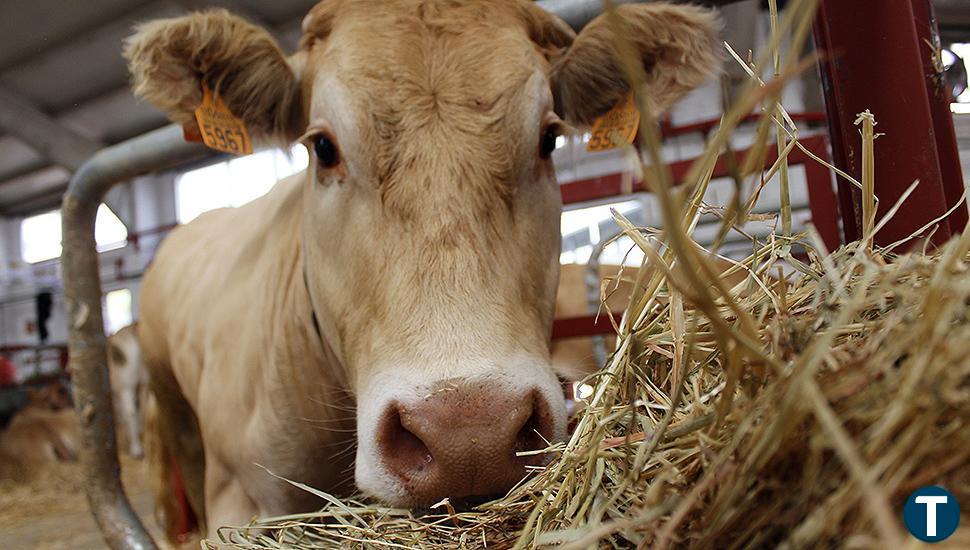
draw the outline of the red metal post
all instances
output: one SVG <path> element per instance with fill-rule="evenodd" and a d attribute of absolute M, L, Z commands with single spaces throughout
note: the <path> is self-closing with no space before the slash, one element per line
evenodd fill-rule
<path fill-rule="evenodd" d="M 816 42 L 821 55 L 820 65 L 836 165 L 858 179 L 861 175 L 861 137 L 853 122 L 861 111 L 869 109 L 878 121 L 877 132 L 886 133 L 876 141 L 875 190 L 880 202 L 877 219 L 882 217 L 898 200 L 906 188 L 918 179 L 922 182 L 893 221 L 876 236 L 875 244 L 888 244 L 911 234 L 923 225 L 940 216 L 953 204 L 952 191 L 946 192 L 945 182 L 959 174 L 959 163 L 954 171 L 952 160 L 956 154 L 956 141 L 946 131 L 941 109 L 948 108 L 944 98 L 930 92 L 927 63 L 934 50 L 923 39 L 930 35 L 928 28 L 922 31 L 917 28 L 928 24 L 931 9 L 926 0 L 854 0 L 821 0 L 815 27 Z M 858 240 L 861 217 L 859 191 L 840 180 L 840 195 L 846 240 Z M 966 219 L 965 205 L 961 213 L 941 222 L 932 238 L 940 244 L 961 228 Z M 922 24 L 917 18 L 923 14 Z"/>
<path fill-rule="evenodd" d="M 833 190 L 831 172 L 827 167 L 809 158 L 798 149 L 795 156 L 796 161 L 802 156 L 807 157 L 801 163 L 804 167 L 812 222 L 829 251 L 833 251 L 842 244 L 838 218 L 839 209 L 837 195 Z M 823 137 L 816 142 L 809 143 L 816 149 L 808 149 L 821 158 L 828 160 L 828 143 Z"/>
<path fill-rule="evenodd" d="M 615 334 L 614 327 L 610 320 L 610 315 L 605 313 L 598 315 L 592 315 L 555 319 L 553 325 L 551 339 L 555 340 L 587 336 Z M 618 325 L 621 320 L 621 314 L 616 313 L 612 315 L 613 321 Z"/>
<path fill-rule="evenodd" d="M 925 73 L 936 137 L 944 194 L 948 206 L 952 206 L 960 201 L 964 188 L 964 182 L 952 112 L 949 106 L 954 100 L 945 82 L 942 66 L 937 54 L 923 56 Z M 932 50 L 938 50 L 941 46 L 937 21 L 934 15 L 931 0 L 920 0 L 914 3 L 915 24 L 920 41 Z M 966 206 L 954 210 L 948 219 L 952 234 L 960 234 L 968 223 L 968 212 Z"/>

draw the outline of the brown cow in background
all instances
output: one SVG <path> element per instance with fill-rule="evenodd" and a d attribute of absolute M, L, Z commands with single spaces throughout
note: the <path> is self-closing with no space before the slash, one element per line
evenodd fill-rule
<path fill-rule="evenodd" d="M 137 324 L 132 324 L 121 329 L 108 338 L 108 359 L 110 379 L 120 447 L 126 447 L 129 455 L 135 458 L 143 457 L 142 430 L 142 412 L 148 380 L 147 372 L 142 362 L 137 333 Z"/>
<path fill-rule="evenodd" d="M 0 435 L 0 468 L 4 477 L 19 479 L 29 479 L 41 473 L 46 465 L 76 460 L 79 446 L 79 428 L 69 392 L 64 384 L 58 381 L 27 391 L 29 400 L 12 418 L 8 426 Z"/>

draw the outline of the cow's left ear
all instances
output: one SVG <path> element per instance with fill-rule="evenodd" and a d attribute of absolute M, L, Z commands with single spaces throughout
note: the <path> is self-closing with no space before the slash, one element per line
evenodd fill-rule
<path fill-rule="evenodd" d="M 568 51 L 553 67 L 552 81 L 557 113 L 572 124 L 587 126 L 623 99 L 630 89 L 617 52 L 614 31 L 625 32 L 641 62 L 646 76 L 645 93 L 655 115 L 667 109 L 686 92 L 699 85 L 716 70 L 720 60 L 715 44 L 720 25 L 714 11 L 696 6 L 652 3 L 616 6 L 617 25 L 613 25 L 608 13 L 601 15 L 589 23 L 579 34 Z"/>
<path fill-rule="evenodd" d="M 298 56 L 288 60 L 267 31 L 223 10 L 212 10 L 143 24 L 125 43 L 124 55 L 128 62 L 135 94 L 160 108 L 175 122 L 192 127 L 196 125 L 194 111 L 201 104 L 203 84 L 219 95 L 232 113 L 244 121 L 251 135 L 257 140 L 285 143 L 297 138 L 302 131 L 303 116 L 300 95 Z"/>

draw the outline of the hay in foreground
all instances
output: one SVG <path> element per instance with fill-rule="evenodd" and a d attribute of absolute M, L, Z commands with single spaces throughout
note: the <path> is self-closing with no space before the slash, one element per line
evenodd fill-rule
<path fill-rule="evenodd" d="M 426 515 L 333 499 L 320 512 L 259 521 L 252 528 L 224 529 L 220 534 L 236 548 L 321 548 L 339 545 L 399 548 L 525 547 L 564 544 L 568 547 L 610 546 L 791 547 L 902 545 L 903 537 L 899 511 L 906 496 L 919 485 L 945 485 L 961 502 L 970 502 L 970 266 L 970 234 L 930 255 L 915 253 L 891 261 L 860 246 L 849 246 L 824 259 L 813 253 L 800 278 L 790 286 L 760 275 L 730 291 L 747 320 L 738 317 L 720 300 L 712 302 L 720 318 L 714 322 L 684 299 L 683 315 L 678 312 L 678 291 L 659 290 L 639 312 L 641 322 L 623 338 L 579 420 L 575 433 L 546 469 L 504 498 L 469 513 Z M 754 350 L 742 350 L 740 324 L 755 322 Z M 725 323 L 736 340 L 723 340 L 718 323 Z"/>
<path fill-rule="evenodd" d="M 453 513 L 446 504 L 427 514 L 320 495 L 325 505 L 319 512 L 258 520 L 249 526 L 219 530 L 222 543 L 204 542 L 204 548 L 408 548 L 785 547 L 904 547 L 901 504 L 917 486 L 943 484 L 964 504 L 970 498 L 970 232 L 936 250 L 896 256 L 894 248 L 873 249 L 872 238 L 880 229 L 874 218 L 873 182 L 842 176 L 864 191 L 865 238 L 829 254 L 814 234 L 791 235 L 790 205 L 783 187 L 780 233 L 752 242 L 752 255 L 726 272 L 715 272 L 706 252 L 690 236 L 701 214 L 711 212 L 702 202 L 715 161 L 740 119 L 759 103 L 765 113 L 751 157 L 743 162 L 741 174 L 753 176 L 749 187 L 738 177 L 738 196 L 727 211 L 715 211 L 724 221 L 722 236 L 749 221 L 756 195 L 773 174 L 787 175 L 787 153 L 799 145 L 797 129 L 778 102 L 783 82 L 802 66 L 789 54 L 783 67 L 775 55 L 775 81 L 761 82 L 757 66 L 730 52 L 752 75 L 752 88 L 727 115 L 680 191 L 673 189 L 659 153 L 659 142 L 645 102 L 640 97 L 643 174 L 661 201 L 665 230 L 634 227 L 617 213 L 617 222 L 647 258 L 640 270 L 625 275 L 635 289 L 617 332 L 617 346 L 604 368 L 588 381 L 595 387 L 568 441 L 546 450 L 552 462 L 503 498 L 466 513 Z M 816 1 L 794 0 L 788 6 L 789 17 L 773 35 L 768 54 L 776 53 L 781 34 L 791 32 L 793 52 L 807 35 Z M 773 125 L 781 159 L 761 178 L 767 139 Z M 970 548 L 970 530 L 965 517 L 962 530 L 945 543 Z M 725 281 L 737 272 L 747 273 L 746 281 L 729 288 Z M 643 74 L 629 74 L 631 83 L 643 82 Z M 867 132 L 867 149 L 872 152 L 873 131 Z"/>

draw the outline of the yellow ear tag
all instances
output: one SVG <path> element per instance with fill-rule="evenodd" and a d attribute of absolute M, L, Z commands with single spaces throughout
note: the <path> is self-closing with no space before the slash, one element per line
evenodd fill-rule
<path fill-rule="evenodd" d="M 213 94 L 211 90 L 203 82 L 203 100 L 201 104 L 195 111 L 195 115 L 201 134 L 202 141 L 209 147 L 216 150 L 237 155 L 245 155 L 250 154 L 254 151 L 244 122 L 233 114 L 224 103 L 221 98 Z"/>
<path fill-rule="evenodd" d="M 589 152 L 607 151 L 623 144 L 632 144 L 636 137 L 640 119 L 640 114 L 635 104 L 633 94 L 629 93 L 624 100 L 618 103 L 608 112 L 594 121 L 591 131 L 591 136 L 585 149 Z"/>

